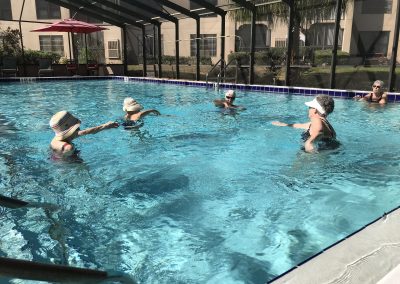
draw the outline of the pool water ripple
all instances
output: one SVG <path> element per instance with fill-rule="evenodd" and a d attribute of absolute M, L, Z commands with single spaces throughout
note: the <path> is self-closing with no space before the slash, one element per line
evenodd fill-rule
<path fill-rule="evenodd" d="M 59 209 L 50 212 L 46 207 L 0 211 L 0 254 L 4 256 L 126 272 L 142 283 L 264 283 L 376 218 L 399 204 L 398 146 L 400 141 L 397 105 L 371 107 L 349 100 L 336 100 L 336 108 L 330 119 L 342 144 L 338 150 L 311 155 L 301 151 L 300 130 L 272 126 L 270 121 L 279 120 L 291 123 L 307 121 L 306 97 L 256 93 L 238 92 L 237 104 L 246 106 L 248 110 L 234 114 L 218 111 L 211 100 L 224 96 L 222 92 L 190 87 L 106 80 L 81 82 L 41 82 L 33 84 L 0 84 L 4 99 L 0 101 L 0 143 L 0 189 L 4 195 L 31 201 L 58 205 Z M 80 159 L 65 162 L 50 159 L 49 142 L 53 138 L 48 122 L 53 113 L 62 109 L 68 109 L 82 120 L 82 128 L 122 118 L 122 101 L 127 96 L 133 96 L 146 108 L 157 108 L 163 115 L 146 117 L 144 127 L 131 132 L 120 128 L 80 138 L 76 142 Z"/>

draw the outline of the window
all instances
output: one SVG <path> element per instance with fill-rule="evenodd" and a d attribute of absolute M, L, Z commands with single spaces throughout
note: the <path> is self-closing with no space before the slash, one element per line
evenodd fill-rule
<path fill-rule="evenodd" d="M 89 60 L 94 60 L 100 63 L 105 63 L 105 54 L 104 33 L 101 31 L 98 32 L 86 34 L 86 46 L 85 43 L 85 34 L 81 33 L 74 34 L 74 45 L 76 49 L 77 55 L 78 53 L 79 62 L 86 63 L 86 52 Z M 85 50 L 87 46 L 87 51 Z"/>
<path fill-rule="evenodd" d="M 36 9 L 37 19 L 60 19 L 61 17 L 61 13 L 60 6 L 50 3 L 44 0 L 36 0 Z"/>
<path fill-rule="evenodd" d="M 275 47 L 284 48 L 287 46 L 287 39 L 285 38 L 276 38 L 275 41 Z"/>
<path fill-rule="evenodd" d="M 335 24 L 331 23 L 316 23 L 318 24 L 313 24 L 307 32 L 306 35 L 306 40 L 309 45 L 324 48 L 329 48 L 333 47 L 334 42 L 334 38 Z M 339 29 L 338 42 L 338 46 L 342 46 L 343 33 L 343 29 Z"/>
<path fill-rule="evenodd" d="M 39 38 L 40 46 L 40 50 L 42 51 L 49 52 L 53 52 L 59 54 L 60 56 L 64 56 L 64 49 L 63 36 L 59 35 L 40 35 Z"/>
<path fill-rule="evenodd" d="M 111 59 L 119 59 L 120 57 L 119 40 L 110 40 L 112 41 L 108 41 L 108 57 Z"/>
<path fill-rule="evenodd" d="M 238 51 L 250 51 L 251 33 L 251 24 L 244 24 L 239 27 L 236 31 L 236 35 L 235 50 Z M 255 31 L 255 50 L 258 51 L 266 50 L 271 44 L 271 30 L 268 29 L 266 25 L 262 24 L 256 24 Z"/>
<path fill-rule="evenodd" d="M 387 55 L 388 46 L 389 38 L 389 31 L 370 31 L 368 32 L 360 32 L 359 36 L 358 45 L 358 50 L 360 55 L 365 56 L 372 56 L 376 54 L 381 54 L 385 56 Z"/>
<path fill-rule="evenodd" d="M 217 46 L 216 39 L 216 34 L 201 34 L 200 37 L 200 57 L 215 57 L 216 55 L 216 50 Z M 190 52 L 191 56 L 196 56 L 196 34 L 191 34 L 190 36 L 191 42 L 190 40 L 191 45 Z"/>
<path fill-rule="evenodd" d="M 390 14 L 392 10 L 392 4 L 393 0 L 363 0 L 362 3 L 362 14 Z"/>
<path fill-rule="evenodd" d="M 0 0 L 0 20 L 12 20 L 12 13 L 10 0 Z"/>

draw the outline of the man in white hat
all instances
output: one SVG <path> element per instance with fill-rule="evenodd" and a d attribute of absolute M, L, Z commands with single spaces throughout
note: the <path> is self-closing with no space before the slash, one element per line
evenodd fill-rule
<path fill-rule="evenodd" d="M 233 90 L 228 90 L 225 94 L 225 99 L 218 99 L 214 100 L 215 107 L 216 106 L 221 108 L 230 109 L 239 109 L 243 110 L 246 109 L 242 106 L 234 105 L 233 103 L 236 97 L 235 91 Z"/>
<path fill-rule="evenodd" d="M 118 123 L 111 121 L 101 125 L 89 128 L 84 130 L 80 130 L 81 121 L 75 117 L 68 111 L 61 111 L 53 115 L 50 121 L 50 126 L 53 130 L 55 132 L 55 136 L 52 140 L 50 145 L 51 149 L 62 156 L 68 156 L 72 155 L 75 151 L 72 140 L 80 136 L 90 134 L 94 134 L 101 131 L 105 129 L 114 128 L 119 127 Z"/>
<path fill-rule="evenodd" d="M 334 99 L 326 95 L 319 95 L 311 101 L 305 103 L 309 108 L 308 115 L 310 119 L 310 122 L 304 123 L 298 123 L 290 124 L 277 121 L 273 121 L 272 124 L 278 126 L 286 126 L 307 130 L 301 135 L 304 142 L 305 151 L 311 153 L 316 151 L 314 143 L 318 141 L 326 142 L 335 141 L 336 137 L 335 131 L 327 119 L 327 117 L 334 109 Z"/>

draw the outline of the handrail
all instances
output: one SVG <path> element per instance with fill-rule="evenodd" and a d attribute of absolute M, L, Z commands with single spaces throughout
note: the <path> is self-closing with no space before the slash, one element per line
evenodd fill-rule
<path fill-rule="evenodd" d="M 217 65 L 221 62 L 225 63 L 225 60 L 221 58 L 221 59 L 218 60 L 217 63 L 215 63 L 211 69 L 206 75 L 206 85 L 208 88 L 208 77 L 210 73 L 214 70 L 216 66 L 219 66 Z"/>
<path fill-rule="evenodd" d="M 12 278 L 43 281 L 61 282 L 78 283 L 100 283 L 103 281 L 118 281 L 119 283 L 130 284 L 136 284 L 136 282 L 129 276 L 123 273 L 115 272 L 109 272 L 105 271 L 74 267 L 52 264 L 48 264 L 31 261 L 0 257 L 0 275 L 8 278 Z"/>
<path fill-rule="evenodd" d="M 229 65 L 234 61 L 236 61 L 236 58 L 232 58 L 227 64 L 224 64 L 224 67 L 221 71 L 220 69 L 220 73 L 218 75 L 219 78 L 221 78 L 221 74 L 224 74 L 223 78 L 222 76 L 222 81 L 225 82 L 226 74 L 226 70 Z"/>

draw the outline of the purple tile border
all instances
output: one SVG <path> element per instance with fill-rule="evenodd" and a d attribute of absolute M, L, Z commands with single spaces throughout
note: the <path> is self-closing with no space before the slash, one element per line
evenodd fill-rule
<path fill-rule="evenodd" d="M 220 83 L 219 87 L 222 89 L 232 89 L 246 91 L 252 91 L 272 93 L 286 94 L 304 96 L 314 96 L 318 94 L 324 94 L 339 98 L 350 99 L 357 95 L 365 95 L 367 91 L 351 90 L 325 89 L 313 88 L 279 86 L 269 85 L 251 85 L 227 83 Z M 24 78 L 14 77 L 0 78 L 0 83 L 13 82 L 22 82 L 47 81 L 66 80 L 70 81 L 79 80 L 112 80 L 135 81 L 163 84 L 169 84 L 189 86 L 200 87 L 206 87 L 213 88 L 215 83 L 211 82 L 207 83 L 203 81 L 194 81 L 174 79 L 165 79 L 141 77 L 113 76 L 64 76 L 62 77 L 28 77 Z M 388 92 L 388 102 L 400 102 L 400 93 Z"/>
<path fill-rule="evenodd" d="M 297 87 L 276 86 L 270 85 L 247 85 L 243 84 L 221 83 L 220 86 L 221 89 L 231 89 L 249 91 L 255 91 L 264 92 L 296 95 L 303 96 L 314 96 L 318 94 L 324 94 L 339 98 L 350 99 L 357 95 L 364 95 L 368 92 L 357 90 L 348 90 L 328 89 Z M 214 84 L 213 82 L 208 83 L 201 81 L 174 80 L 153 78 L 133 77 L 123 77 L 119 78 L 120 79 L 131 81 L 143 81 L 157 83 L 175 84 L 180 85 L 203 87 L 208 87 L 213 88 Z M 388 92 L 388 102 L 400 102 L 400 93 Z M 399 99 L 396 99 L 398 95 Z"/>

